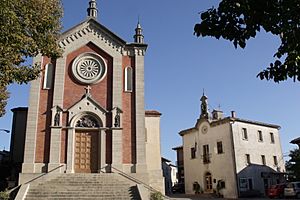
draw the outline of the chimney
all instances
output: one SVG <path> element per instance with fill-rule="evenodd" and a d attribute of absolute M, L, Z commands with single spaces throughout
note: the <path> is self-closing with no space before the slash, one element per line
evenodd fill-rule
<path fill-rule="evenodd" d="M 232 118 L 236 118 L 236 112 L 235 111 L 231 111 L 231 116 Z"/>

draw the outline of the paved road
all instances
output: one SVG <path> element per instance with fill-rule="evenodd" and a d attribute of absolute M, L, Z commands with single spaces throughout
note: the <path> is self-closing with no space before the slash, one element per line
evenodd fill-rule
<path fill-rule="evenodd" d="M 223 200 L 221 199 L 225 200 L 225 198 L 216 198 L 208 196 L 200 195 L 190 195 L 180 194 L 177 194 L 169 196 L 171 200 Z M 239 198 L 242 200 L 266 200 L 269 198 Z M 280 199 L 275 199 L 278 200 L 282 200 Z M 287 200 L 289 199 L 285 199 L 283 200 Z"/>

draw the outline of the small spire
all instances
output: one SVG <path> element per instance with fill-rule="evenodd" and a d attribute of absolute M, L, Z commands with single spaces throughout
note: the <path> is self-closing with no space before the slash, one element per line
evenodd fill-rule
<path fill-rule="evenodd" d="M 98 14 L 97 4 L 96 0 L 90 0 L 89 4 L 89 8 L 87 9 L 88 15 L 88 17 L 92 17 L 96 19 L 97 19 L 97 12 Z"/>
<path fill-rule="evenodd" d="M 143 30 L 140 23 L 140 18 L 138 15 L 138 21 L 137 26 L 135 30 L 134 41 L 135 43 L 139 43 L 143 44 L 144 42 L 144 37 L 142 32 Z"/>

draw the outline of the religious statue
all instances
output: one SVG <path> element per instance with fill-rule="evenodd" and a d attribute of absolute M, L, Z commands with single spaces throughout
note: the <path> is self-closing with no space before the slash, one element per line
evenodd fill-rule
<path fill-rule="evenodd" d="M 207 98 L 204 94 L 203 92 L 203 96 L 201 98 L 201 117 L 204 118 L 208 118 L 208 105 Z"/>
<path fill-rule="evenodd" d="M 115 120 L 114 126 L 116 127 L 120 127 L 120 112 L 118 108 L 117 111 L 114 121 Z"/>
<path fill-rule="evenodd" d="M 58 108 L 54 117 L 54 126 L 60 126 L 60 112 Z"/>
<path fill-rule="evenodd" d="M 98 122 L 93 117 L 85 115 L 86 116 L 83 116 L 77 121 L 75 126 L 77 127 L 92 128 L 98 128 L 99 126 Z"/>
<path fill-rule="evenodd" d="M 202 102 L 201 105 L 201 113 L 203 114 L 207 114 L 207 107 L 206 102 Z"/>

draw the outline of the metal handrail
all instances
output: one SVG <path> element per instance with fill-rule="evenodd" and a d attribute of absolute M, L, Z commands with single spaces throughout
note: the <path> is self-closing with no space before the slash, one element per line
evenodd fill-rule
<path fill-rule="evenodd" d="M 53 169 L 46 173 L 44 173 L 24 183 L 13 188 L 9 190 L 8 189 L 8 194 L 9 194 L 15 190 L 23 185 L 30 183 L 41 178 L 42 177 L 46 176 L 52 172 L 66 165 L 61 165 Z"/>
<path fill-rule="evenodd" d="M 132 181 L 133 181 L 138 184 L 142 184 L 145 188 L 153 192 L 157 192 L 161 193 L 164 198 L 166 199 L 170 199 L 170 198 L 166 196 L 159 191 L 154 188 L 153 187 L 138 179 L 118 169 L 112 166 L 110 167 L 115 170 L 122 176 Z"/>

